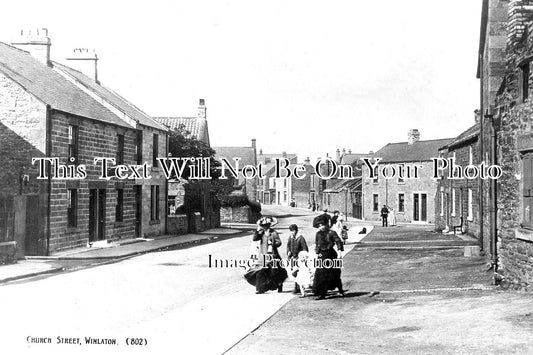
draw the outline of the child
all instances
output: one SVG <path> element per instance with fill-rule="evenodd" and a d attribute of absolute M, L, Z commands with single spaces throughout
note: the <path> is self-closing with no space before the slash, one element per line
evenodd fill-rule
<path fill-rule="evenodd" d="M 309 257 L 309 253 L 306 251 L 300 251 L 298 261 L 298 266 L 293 273 L 295 276 L 295 280 L 299 287 L 300 288 L 301 298 L 305 297 L 305 290 L 312 287 L 314 272 L 313 264 L 313 260 Z"/>

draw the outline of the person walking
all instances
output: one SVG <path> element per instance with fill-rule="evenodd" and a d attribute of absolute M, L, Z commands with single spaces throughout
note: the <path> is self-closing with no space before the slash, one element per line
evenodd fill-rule
<path fill-rule="evenodd" d="M 291 224 L 289 227 L 290 235 L 287 244 L 287 256 L 290 262 L 291 267 L 297 264 L 298 259 L 300 252 L 304 251 L 307 252 L 309 251 L 306 241 L 303 235 L 298 233 L 298 226 L 295 224 Z M 295 281 L 294 289 L 294 293 L 298 293 L 299 289 L 298 285 Z"/>
<path fill-rule="evenodd" d="M 394 209 L 391 206 L 389 209 L 388 221 L 388 225 L 391 226 L 396 226 L 396 218 Z"/>
<path fill-rule="evenodd" d="M 277 290 L 281 293 L 284 280 L 288 277 L 287 272 L 284 268 L 280 266 L 279 262 L 281 258 L 278 249 L 282 244 L 281 240 L 277 231 L 272 228 L 273 218 L 263 217 L 257 222 L 258 226 L 253 236 L 253 241 L 259 241 L 259 263 L 264 262 L 266 265 L 260 265 L 261 267 L 252 272 L 244 274 L 248 282 L 256 287 L 256 294 L 262 294 L 269 290 Z"/>
<path fill-rule="evenodd" d="M 326 297 L 328 290 L 338 289 L 340 294 L 344 297 L 344 291 L 341 278 L 341 270 L 336 263 L 338 257 L 342 259 L 342 253 L 344 250 L 343 242 L 336 233 L 329 228 L 329 222 L 324 216 L 320 216 L 313 221 L 313 227 L 318 229 L 315 240 L 315 250 L 319 262 L 315 272 L 313 286 L 313 293 L 317 296 L 316 300 L 321 300 Z M 334 245 L 339 251 L 339 256 L 335 250 Z"/>
<path fill-rule="evenodd" d="M 386 205 L 383 205 L 382 209 L 381 210 L 382 223 L 382 227 L 387 227 L 388 225 L 388 217 L 389 211 Z"/>

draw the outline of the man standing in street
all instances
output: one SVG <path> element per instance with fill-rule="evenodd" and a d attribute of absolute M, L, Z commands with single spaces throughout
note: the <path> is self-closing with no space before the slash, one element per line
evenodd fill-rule
<path fill-rule="evenodd" d="M 381 209 L 382 225 L 384 227 L 388 227 L 388 215 L 389 211 L 386 205 L 383 205 L 383 208 Z"/>

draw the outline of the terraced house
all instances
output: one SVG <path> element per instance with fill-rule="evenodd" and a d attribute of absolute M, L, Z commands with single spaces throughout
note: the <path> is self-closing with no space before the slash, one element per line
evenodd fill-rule
<path fill-rule="evenodd" d="M 380 221 L 380 211 L 383 205 L 393 208 L 398 222 L 419 223 L 435 223 L 435 198 L 437 190 L 437 179 L 433 179 L 433 163 L 431 159 L 438 157 L 440 148 L 450 142 L 450 139 L 420 140 L 420 132 L 416 129 L 411 129 L 408 134 L 408 142 L 389 143 L 374 154 L 374 158 L 381 158 L 371 178 L 367 165 L 363 166 L 362 179 L 363 219 Z"/>
<path fill-rule="evenodd" d="M 97 79 L 96 57 L 74 59 L 93 69 L 93 75 L 50 61 L 50 40 L 46 29 L 21 32 L 11 45 L 0 42 L 0 163 L 3 167 L 0 171 L 0 237 L 4 241 L 15 240 L 22 255 L 49 255 L 69 248 L 90 246 L 98 242 L 165 233 L 165 211 L 166 181 L 158 176 L 155 157 L 166 155 L 166 129 L 120 96 L 100 85 Z M 147 160 L 149 178 L 139 179 L 128 172 L 126 178 L 116 179 L 112 163 L 109 169 L 102 169 L 101 163 L 95 163 L 94 158 L 114 158 L 115 162 L 132 166 Z M 53 164 L 46 162 L 44 171 L 39 172 L 39 162 L 32 163 L 32 158 L 57 157 Z M 110 179 L 102 179 L 102 172 L 108 172 Z M 78 174 L 85 167 L 85 176 Z M 89 51 L 80 51 L 83 57 Z"/>

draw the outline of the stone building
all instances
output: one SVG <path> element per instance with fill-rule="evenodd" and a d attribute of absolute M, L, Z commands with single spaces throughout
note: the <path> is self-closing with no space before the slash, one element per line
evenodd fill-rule
<path fill-rule="evenodd" d="M 94 162 L 94 158 L 114 158 L 125 164 L 133 165 L 137 163 L 137 152 L 138 144 L 136 127 L 115 113 L 53 68 L 55 64 L 50 61 L 50 40 L 45 29 L 32 31 L 23 31 L 13 42 L 14 47 L 0 42 L 0 163 L 3 167 L 0 171 L 0 194 L 4 207 L 10 204 L 14 208 L 18 234 L 14 237 L 26 255 L 47 255 L 70 248 L 81 247 L 101 241 L 106 241 L 133 237 L 136 229 L 136 199 L 140 197 L 133 178 L 117 179 L 101 179 L 102 173 L 107 171 Z M 154 187 L 151 215 L 151 221 L 164 225 L 164 209 L 160 199 L 164 192 Z M 45 163 L 42 178 L 38 179 L 40 163 L 32 164 L 32 159 L 41 157 L 58 158 L 53 164 Z M 6 218 L 0 215 L 0 232 L 9 230 L 10 226 L 5 224 Z M 164 142 L 157 154 L 164 153 Z M 115 169 L 110 169 L 110 175 L 115 174 Z"/>
<path fill-rule="evenodd" d="M 294 193 L 293 186 L 295 179 L 293 176 L 288 178 L 282 175 L 283 171 L 279 170 L 280 176 L 278 177 L 274 174 L 276 173 L 275 162 L 277 158 L 282 167 L 281 159 L 287 159 L 289 166 L 293 166 L 297 164 L 297 155 L 284 152 L 280 154 L 264 154 L 261 149 L 257 157 L 257 162 L 263 164 L 265 178 L 259 180 L 258 184 L 259 196 L 259 202 L 266 204 L 274 204 L 288 206 L 294 201 Z"/>
<path fill-rule="evenodd" d="M 135 151 L 136 164 L 142 165 L 145 161 L 151 166 L 150 171 L 151 179 L 134 178 L 135 210 L 135 219 L 136 223 L 135 234 L 137 238 L 151 237 L 166 234 L 166 214 L 162 214 L 159 219 L 153 219 L 155 205 L 160 206 L 157 210 L 164 211 L 166 202 L 167 188 L 167 181 L 154 158 L 167 156 L 167 128 L 122 97 L 106 87 L 102 85 L 98 77 L 98 58 L 95 52 L 82 48 L 76 48 L 67 60 L 72 67 L 53 62 L 54 69 L 125 122 L 136 129 L 135 138 L 136 142 Z"/>
<path fill-rule="evenodd" d="M 220 226 L 220 207 L 218 199 L 211 180 L 179 179 L 170 179 L 168 182 L 168 193 L 165 204 L 169 222 L 168 233 L 173 234 L 183 234 L 189 232 L 193 233 L 203 231 Z M 210 146 L 210 141 L 207 118 L 207 109 L 204 99 L 199 99 L 198 113 L 196 117 L 192 116 L 174 117 L 155 117 L 155 120 L 170 130 L 182 130 L 186 138 L 192 138 L 204 143 L 205 145 Z"/>
<path fill-rule="evenodd" d="M 292 179 L 292 198 L 294 201 L 296 207 L 303 208 L 307 208 L 311 205 L 311 201 L 313 200 L 312 193 L 312 189 L 316 186 L 312 184 L 312 179 L 315 175 L 314 167 L 310 163 L 310 159 L 306 158 L 303 164 L 305 171 L 301 173 L 306 175 L 301 179 Z"/>
<path fill-rule="evenodd" d="M 235 180 L 227 168 L 226 170 L 226 176 L 231 179 L 235 190 L 239 190 L 243 194 L 247 196 L 250 201 L 256 201 L 258 198 L 258 178 L 245 178 L 243 172 L 243 168 L 250 166 L 257 167 L 256 144 L 256 140 L 252 138 L 250 147 L 216 147 L 212 148 L 216 151 L 216 157 L 220 162 L 222 158 L 226 158 L 233 168 L 237 162 L 233 159 L 239 158 L 239 163 L 238 176 Z"/>
<path fill-rule="evenodd" d="M 363 166 L 362 179 L 363 219 L 379 221 L 381 206 L 386 205 L 393 208 L 398 222 L 422 223 L 435 223 L 435 197 L 437 190 L 437 179 L 433 179 L 433 163 L 431 159 L 438 157 L 439 148 L 449 143 L 450 139 L 443 139 L 420 141 L 420 135 L 417 129 L 411 129 L 408 134 L 408 142 L 390 143 L 375 153 L 374 159 L 381 158 L 374 172 L 374 177 L 370 178 L 370 171 L 367 166 Z"/>
<path fill-rule="evenodd" d="M 533 1 L 510 1 L 484 0 L 483 4 L 480 39 L 478 75 L 482 91 L 482 99 L 480 103 L 482 115 L 480 128 L 483 139 L 480 154 L 492 164 L 499 164 L 503 173 L 500 179 L 487 181 L 484 185 L 483 197 L 484 223 L 481 225 L 485 232 L 483 247 L 484 251 L 491 259 L 496 279 L 529 291 L 533 280 L 533 237 L 532 216 L 533 166 L 531 157 L 533 150 L 533 126 L 531 94 L 532 89 L 531 64 L 533 53 Z"/>
<path fill-rule="evenodd" d="M 437 230 L 447 232 L 466 233 L 480 240 L 480 228 L 482 215 L 480 207 L 481 200 L 480 195 L 480 178 L 469 179 L 465 176 L 460 177 L 464 170 L 455 169 L 455 172 L 440 172 L 439 176 L 435 207 L 435 225 Z M 453 164 L 465 168 L 470 165 L 479 166 L 481 162 L 479 151 L 479 123 L 480 115 L 478 110 L 475 111 L 475 124 L 463 132 L 446 145 L 440 148 L 440 157 L 447 159 L 453 159 Z"/>
<path fill-rule="evenodd" d="M 238 176 L 235 178 L 228 167 L 225 167 L 225 175 L 228 179 L 224 182 L 229 188 L 226 195 L 222 197 L 223 201 L 220 211 L 221 222 L 254 223 L 260 218 L 260 205 L 258 201 L 258 190 L 259 178 L 251 175 L 258 173 L 249 167 L 257 167 L 256 140 L 252 138 L 250 147 L 215 147 L 217 160 L 221 161 L 224 157 L 234 169 Z M 246 176 L 244 174 L 252 174 Z"/>
<path fill-rule="evenodd" d="M 353 217 L 358 219 L 362 219 L 363 213 L 362 188 L 362 172 L 363 158 L 371 158 L 373 154 L 352 154 L 350 150 L 347 154 L 343 148 L 342 156 L 339 149 L 337 149 L 336 161 L 339 168 L 343 166 L 350 166 L 353 170 L 353 177 L 349 179 L 345 177 L 341 178 L 335 177 L 327 181 L 327 187 L 323 192 L 322 207 L 331 211 L 337 210 L 349 217 Z"/>

